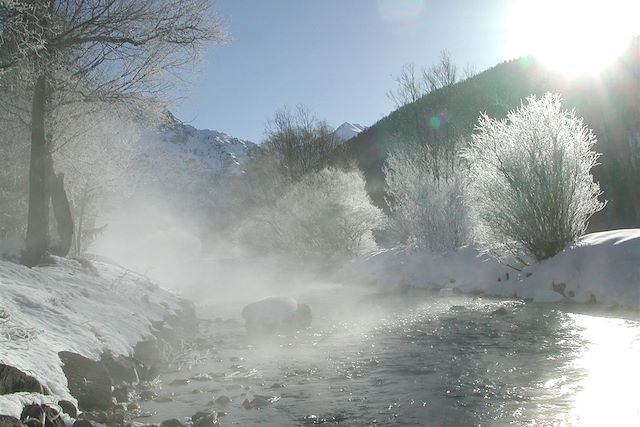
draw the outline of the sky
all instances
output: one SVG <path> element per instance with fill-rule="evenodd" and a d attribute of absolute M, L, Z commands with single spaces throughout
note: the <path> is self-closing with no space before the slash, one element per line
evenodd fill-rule
<path fill-rule="evenodd" d="M 395 109 L 386 94 L 395 87 L 393 76 L 397 76 L 404 64 L 413 63 L 419 66 L 429 66 L 436 62 L 441 51 L 446 49 L 461 69 L 468 64 L 481 71 L 501 62 L 528 53 L 513 43 L 525 31 L 531 35 L 530 12 L 518 15 L 513 13 L 514 5 L 523 0 L 246 0 L 216 0 L 215 5 L 230 34 L 228 42 L 208 48 L 196 74 L 185 76 L 191 83 L 180 99 L 169 107 L 179 119 L 198 128 L 213 129 L 258 143 L 263 140 L 265 124 L 276 110 L 285 106 L 304 105 L 335 128 L 345 121 L 371 125 Z"/>

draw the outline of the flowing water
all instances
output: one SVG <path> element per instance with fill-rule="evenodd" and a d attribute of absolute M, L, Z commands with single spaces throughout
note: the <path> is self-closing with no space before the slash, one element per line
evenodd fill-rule
<path fill-rule="evenodd" d="M 186 417 L 209 406 L 225 413 L 220 424 L 278 426 L 323 424 L 351 426 L 380 425 L 437 425 L 456 426 L 487 425 L 640 425 L 640 319 L 634 314 L 621 318 L 593 309 L 468 297 L 443 298 L 428 294 L 362 296 L 344 295 L 337 290 L 307 297 L 315 314 L 312 328 L 294 335 L 265 338 L 248 337 L 238 315 L 240 307 L 232 307 L 230 316 L 220 316 L 222 308 L 207 310 L 210 319 L 204 323 L 197 351 L 182 354 L 183 370 L 163 374 L 159 401 L 142 403 L 142 409 L 154 415 L 141 421 L 156 422 L 173 417 Z M 274 402 L 259 408 L 244 409 L 241 402 L 253 399 L 256 395 L 273 397 Z M 233 400 L 227 405 L 210 405 L 211 401 L 223 395 Z M 204 373 L 187 384 L 168 385 L 175 380 L 182 380 Z"/>

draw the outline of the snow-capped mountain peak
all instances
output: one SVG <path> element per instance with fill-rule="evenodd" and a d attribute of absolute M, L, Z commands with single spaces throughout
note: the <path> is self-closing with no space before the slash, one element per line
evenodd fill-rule
<path fill-rule="evenodd" d="M 346 141 L 356 136 L 367 128 L 367 127 L 360 124 L 354 123 L 345 122 L 337 128 L 334 132 L 335 136 L 342 141 Z"/>

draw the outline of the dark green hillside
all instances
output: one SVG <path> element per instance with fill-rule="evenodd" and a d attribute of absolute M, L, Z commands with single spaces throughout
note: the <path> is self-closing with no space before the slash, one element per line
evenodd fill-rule
<path fill-rule="evenodd" d="M 365 174 L 369 193 L 377 204 L 384 206 L 384 183 L 382 169 L 388 151 L 396 144 L 403 144 L 417 134 L 437 147 L 441 143 L 444 148 L 448 140 L 468 138 L 481 112 L 486 112 L 493 117 L 504 117 L 507 111 L 520 105 L 521 100 L 532 94 L 541 95 L 547 92 L 557 92 L 563 95 L 566 108 L 575 108 L 579 116 L 584 117 L 586 124 L 594 130 L 598 138 L 597 151 L 603 153 L 601 164 L 594 172 L 609 202 L 605 210 L 593 221 L 592 228 L 628 227 L 640 225 L 640 38 L 638 38 L 615 65 L 598 77 L 567 79 L 551 72 L 532 59 L 526 58 L 502 63 L 471 78 L 449 87 L 431 92 L 415 103 L 400 108 L 348 142 L 348 149 Z M 415 126 L 421 117 L 425 126 Z"/>

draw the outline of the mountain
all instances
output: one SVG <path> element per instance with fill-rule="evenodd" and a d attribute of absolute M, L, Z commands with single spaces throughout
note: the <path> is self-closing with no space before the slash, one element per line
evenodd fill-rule
<path fill-rule="evenodd" d="M 243 174 L 250 150 L 257 146 L 252 142 L 240 139 L 215 130 L 197 129 L 178 120 L 169 113 L 167 123 L 158 129 L 148 131 L 141 139 L 139 145 L 139 154 L 136 163 L 136 172 L 142 174 L 142 183 L 159 185 L 161 190 L 175 190 L 181 192 L 209 192 L 218 183 L 228 178 Z"/>
<path fill-rule="evenodd" d="M 376 204 L 385 208 L 383 165 L 390 150 L 416 139 L 417 127 L 420 141 L 429 141 L 435 148 L 454 140 L 460 145 L 469 138 L 481 113 L 486 112 L 490 117 L 503 118 L 511 110 L 518 107 L 525 98 L 533 94 L 540 96 L 548 92 L 559 93 L 563 96 L 565 109 L 575 108 L 577 115 L 583 117 L 586 125 L 595 132 L 598 142 L 594 148 L 601 154 L 600 165 L 592 170 L 608 201 L 607 207 L 592 220 L 592 229 L 635 227 L 640 223 L 640 37 L 636 37 L 626 52 L 613 64 L 598 76 L 585 76 L 571 79 L 551 71 L 533 58 L 523 58 L 501 63 L 471 78 L 427 94 L 414 103 L 403 106 L 346 142 L 347 150 L 363 171 L 367 182 L 367 190 Z M 416 127 L 416 119 L 422 121 Z"/>
<path fill-rule="evenodd" d="M 333 133 L 339 140 L 344 141 L 350 140 L 359 134 L 367 128 L 367 127 L 360 124 L 354 124 L 347 122 L 345 122 L 337 128 Z"/>

